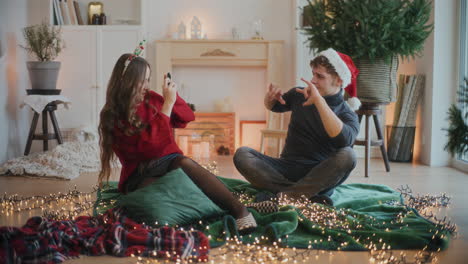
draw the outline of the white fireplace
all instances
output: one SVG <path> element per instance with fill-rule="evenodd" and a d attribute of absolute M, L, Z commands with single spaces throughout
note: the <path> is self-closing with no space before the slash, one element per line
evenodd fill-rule
<path fill-rule="evenodd" d="M 263 97 L 266 91 L 266 84 L 272 83 L 280 87 L 284 87 L 285 72 L 284 67 L 284 41 L 248 40 L 158 40 L 156 44 L 156 60 L 154 64 L 153 75 L 156 85 L 154 89 L 161 93 L 164 73 L 171 72 L 174 80 L 179 86 L 179 90 L 188 102 L 195 104 L 198 112 L 216 112 L 223 111 L 215 105 L 221 103 L 226 99 L 232 103 L 231 107 L 225 107 L 224 111 L 235 113 L 236 118 L 235 125 L 235 146 L 239 147 L 239 120 L 266 120 L 269 116 L 263 105 Z M 214 74 L 218 77 L 210 80 Z M 223 76 L 220 82 L 219 75 Z"/>

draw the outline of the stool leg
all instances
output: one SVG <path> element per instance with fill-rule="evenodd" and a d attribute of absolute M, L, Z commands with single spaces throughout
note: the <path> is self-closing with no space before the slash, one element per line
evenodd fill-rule
<path fill-rule="evenodd" d="M 277 157 L 281 156 L 280 155 L 280 146 L 281 142 L 280 144 L 280 139 L 278 136 L 277 141 Z"/>
<path fill-rule="evenodd" d="M 283 140 L 284 140 L 281 136 L 280 138 L 278 152 L 279 150 L 278 155 L 278 157 L 280 157 L 282 149 L 283 149 Z"/>
<path fill-rule="evenodd" d="M 362 115 L 358 115 L 358 121 L 359 127 L 360 127 L 362 119 Z M 352 148 L 354 148 L 355 142 L 354 142 L 351 147 Z"/>
<path fill-rule="evenodd" d="M 54 111 L 49 111 L 49 113 L 54 130 L 56 138 L 57 138 L 59 144 L 62 144 L 63 142 L 62 136 L 58 124 Z"/>
<path fill-rule="evenodd" d="M 365 120 L 366 118 L 366 122 L 365 127 L 366 127 L 365 138 L 365 177 L 367 177 L 369 176 L 369 172 L 370 154 L 370 144 L 371 140 L 370 127 L 370 119 L 369 121 L 370 116 L 366 115 Z"/>
<path fill-rule="evenodd" d="M 383 137 L 383 133 L 382 133 L 379 120 L 377 115 L 373 115 L 374 122 L 377 134 L 379 140 L 382 140 L 382 144 L 380 147 L 383 159 L 384 159 L 385 167 L 387 172 L 391 171 L 390 170 L 389 162 L 388 157 L 386 150 L 384 141 Z"/>
<path fill-rule="evenodd" d="M 262 134 L 260 146 L 260 153 L 264 154 L 264 146 L 265 136 Z"/>
<path fill-rule="evenodd" d="M 24 154 L 26 156 L 29 154 L 32 143 L 32 142 L 37 125 L 39 116 L 40 115 L 36 112 L 34 112 L 33 120 L 32 120 L 30 129 Z"/>
<path fill-rule="evenodd" d="M 43 137 L 43 150 L 46 151 L 48 150 L 48 129 L 47 110 L 43 110 L 45 111 L 42 111 L 42 127 L 44 139 Z"/>

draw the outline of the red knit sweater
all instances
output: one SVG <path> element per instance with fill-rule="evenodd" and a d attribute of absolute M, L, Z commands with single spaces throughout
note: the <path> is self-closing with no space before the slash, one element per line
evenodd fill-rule
<path fill-rule="evenodd" d="M 148 98 L 148 104 L 143 102 L 137 106 L 136 115 L 140 118 L 143 123 L 147 124 L 146 128 L 139 132 L 130 136 L 125 134 L 123 129 L 119 129 L 116 123 L 114 134 L 114 140 L 112 148 L 122 164 L 122 168 L 118 187 L 121 192 L 124 192 L 125 183 L 128 178 L 138 166 L 140 162 L 157 159 L 172 153 L 178 153 L 183 154 L 177 145 L 173 136 L 173 132 L 172 128 L 182 128 L 195 119 L 194 113 L 184 100 L 178 96 L 172 110 L 170 119 L 167 115 L 160 112 L 165 99 L 160 95 L 150 90 L 145 97 L 145 102 Z M 120 123 L 125 126 L 129 126 L 128 122 L 124 121 Z M 154 106 L 157 110 L 150 106 Z"/>

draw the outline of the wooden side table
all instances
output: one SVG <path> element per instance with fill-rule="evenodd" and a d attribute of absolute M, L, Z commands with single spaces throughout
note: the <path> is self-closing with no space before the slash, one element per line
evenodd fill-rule
<path fill-rule="evenodd" d="M 58 143 L 61 144 L 63 143 L 63 140 L 54 111 L 57 110 L 57 102 L 51 102 L 46 105 L 42 112 L 42 126 L 43 134 L 35 134 L 35 132 L 40 114 L 34 111 L 34 114 L 29 133 L 25 150 L 24 155 L 28 155 L 30 151 L 31 145 L 33 140 L 43 140 L 43 150 L 46 151 L 48 150 L 48 141 L 53 139 L 57 139 Z M 48 133 L 48 120 L 47 116 L 49 113 L 53 126 L 54 130 L 54 134 Z"/>
<path fill-rule="evenodd" d="M 365 130 L 365 140 L 360 140 L 356 139 L 354 145 L 361 145 L 365 146 L 365 177 L 369 176 L 370 150 L 370 146 L 376 146 L 380 147 L 380 148 L 385 165 L 386 171 L 389 172 L 390 168 L 389 162 L 384 142 L 382 130 L 378 117 L 380 116 L 382 112 L 380 108 L 380 104 L 372 103 L 367 103 L 363 102 L 361 106 L 356 112 L 359 118 L 359 123 L 360 125 L 363 116 L 365 116 L 365 123 L 366 121 Z M 377 134 L 378 140 L 371 140 L 370 120 L 371 116 L 373 119 Z"/>

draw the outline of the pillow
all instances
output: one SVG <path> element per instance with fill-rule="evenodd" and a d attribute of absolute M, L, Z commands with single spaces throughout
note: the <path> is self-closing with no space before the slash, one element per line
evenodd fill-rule
<path fill-rule="evenodd" d="M 147 224 L 153 224 L 156 222 L 161 225 L 167 224 L 172 225 L 185 225 L 197 222 L 201 219 L 223 214 L 225 212 L 211 201 L 193 182 L 183 170 L 179 168 L 168 173 L 149 185 L 134 191 L 125 195 L 123 194 L 118 197 L 115 205 L 125 208 L 126 215 L 137 222 L 144 222 Z"/>

